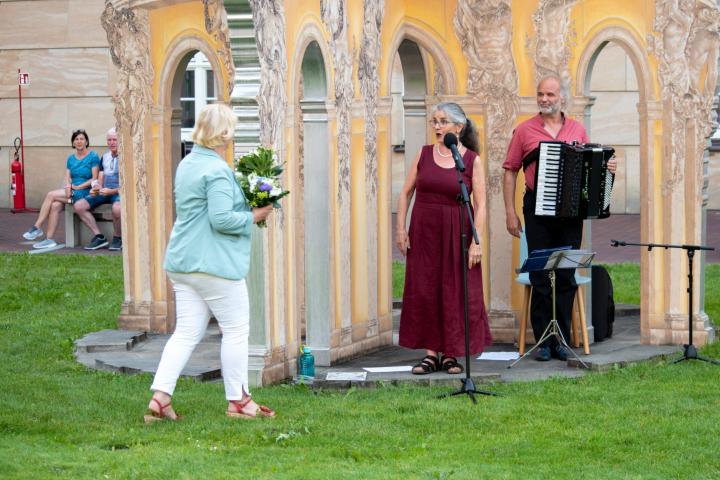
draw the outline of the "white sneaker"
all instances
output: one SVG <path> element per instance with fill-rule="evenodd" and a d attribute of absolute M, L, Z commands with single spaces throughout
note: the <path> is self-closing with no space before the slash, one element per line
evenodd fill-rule
<path fill-rule="evenodd" d="M 38 249 L 43 249 L 52 248 L 58 245 L 57 244 L 53 239 L 46 239 L 37 243 L 33 244 L 33 248 Z"/>
<path fill-rule="evenodd" d="M 40 229 L 34 226 L 32 228 L 27 231 L 22 235 L 24 239 L 32 241 L 37 239 L 43 236 L 44 232 Z"/>

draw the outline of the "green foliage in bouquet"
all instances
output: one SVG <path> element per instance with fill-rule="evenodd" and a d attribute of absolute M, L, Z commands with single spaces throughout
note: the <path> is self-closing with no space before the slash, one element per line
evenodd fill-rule
<path fill-rule="evenodd" d="M 244 176 L 248 176 L 253 173 L 258 176 L 272 178 L 279 177 L 283 171 L 282 165 L 276 165 L 276 156 L 272 148 L 260 146 L 256 149 L 238 158 L 236 168 L 236 170 Z"/>

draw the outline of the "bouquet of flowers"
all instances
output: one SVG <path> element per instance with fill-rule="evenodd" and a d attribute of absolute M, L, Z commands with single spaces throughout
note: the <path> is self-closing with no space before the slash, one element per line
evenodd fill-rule
<path fill-rule="evenodd" d="M 280 177 L 283 171 L 282 165 L 276 164 L 276 156 L 272 148 L 262 146 L 240 157 L 236 161 L 235 177 L 249 204 L 252 208 L 261 207 L 271 204 L 276 208 L 280 208 L 278 200 L 291 192 L 282 189 Z M 263 228 L 267 226 L 264 220 L 257 223 L 258 227 Z"/>

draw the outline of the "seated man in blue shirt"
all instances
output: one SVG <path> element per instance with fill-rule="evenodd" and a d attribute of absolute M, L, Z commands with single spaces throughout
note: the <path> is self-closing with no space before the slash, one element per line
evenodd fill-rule
<path fill-rule="evenodd" d="M 100 231 L 90 210 L 102 204 L 108 203 L 112 204 L 113 228 L 113 237 L 108 250 L 122 250 L 121 227 L 121 216 L 119 186 L 119 162 L 117 133 L 114 127 L 107 132 L 107 143 L 109 150 L 102 156 L 98 181 L 93 184 L 89 195 L 74 204 L 75 212 L 81 220 L 93 232 L 94 236 L 90 243 L 83 248 L 87 250 L 96 250 L 108 246 L 108 242 L 106 238 Z"/>

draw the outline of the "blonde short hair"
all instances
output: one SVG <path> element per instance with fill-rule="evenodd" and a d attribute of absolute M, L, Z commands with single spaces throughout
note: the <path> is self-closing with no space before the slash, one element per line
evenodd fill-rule
<path fill-rule="evenodd" d="M 233 140 L 236 121 L 236 117 L 229 106 L 221 103 L 213 103 L 205 106 L 201 111 L 196 121 L 192 134 L 192 138 L 193 142 L 207 148 L 214 148 L 223 146 L 228 144 Z"/>

